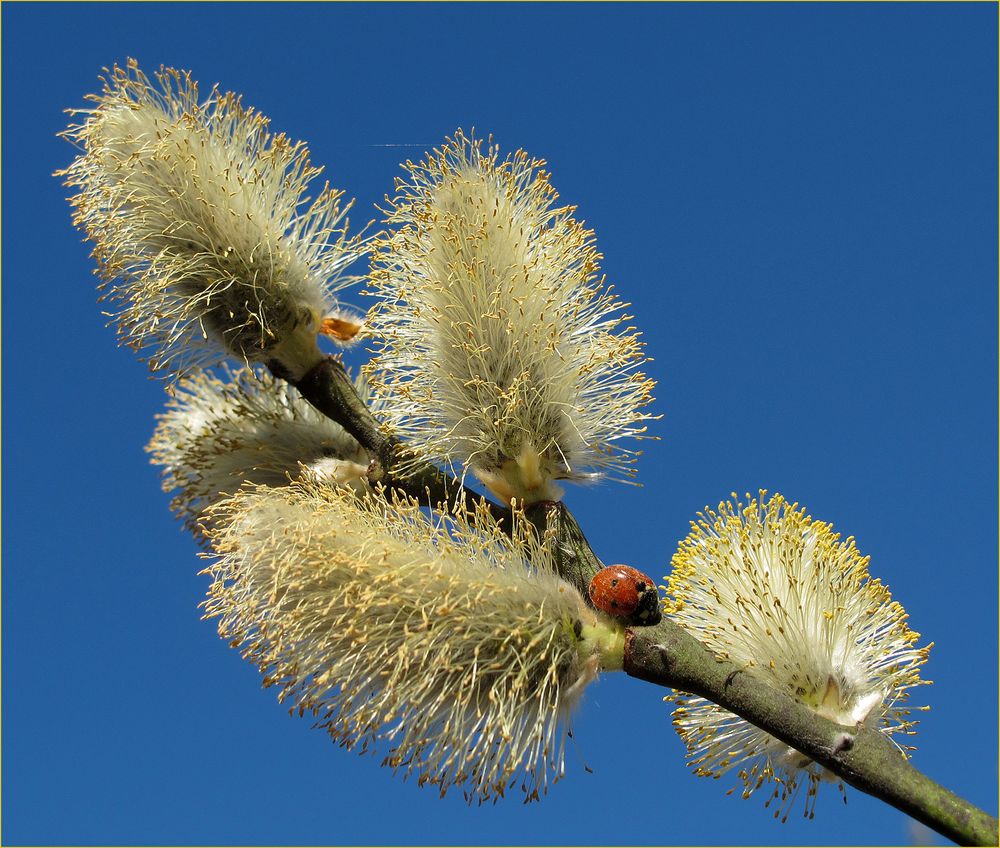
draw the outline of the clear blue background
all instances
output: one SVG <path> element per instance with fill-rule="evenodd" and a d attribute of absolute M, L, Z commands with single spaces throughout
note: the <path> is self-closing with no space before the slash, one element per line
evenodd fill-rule
<path fill-rule="evenodd" d="M 292 719 L 198 611 L 206 585 L 194 545 L 172 518 L 144 450 L 164 391 L 103 326 L 86 246 L 71 227 L 65 189 L 51 175 L 74 151 L 56 135 L 104 66 L 133 55 L 148 72 L 165 62 L 237 91 L 292 137 L 306 139 L 334 183 L 359 199 L 355 220 L 367 220 L 407 157 L 416 158 L 461 125 L 550 160 L 555 187 L 596 230 L 609 278 L 632 304 L 652 356 L 661 420 L 639 466 L 644 487 L 573 488 L 566 496 L 602 557 L 661 575 L 695 511 L 736 491 L 778 490 L 856 539 L 926 639 L 936 642 L 919 697 L 934 706 L 919 728 L 915 765 L 994 813 L 997 799 L 997 11 L 995 5 L 196 5 L 3 5 L 3 828 L 4 844 L 224 843 L 901 844 L 930 838 L 901 814 L 852 790 L 845 808 L 833 787 L 823 787 L 814 822 L 774 823 L 761 801 L 723 795 L 736 780 L 708 781 L 688 774 L 659 689 L 612 674 L 591 689 L 576 718 L 567 776 L 540 804 L 468 808 L 458 792 L 443 801 Z"/>

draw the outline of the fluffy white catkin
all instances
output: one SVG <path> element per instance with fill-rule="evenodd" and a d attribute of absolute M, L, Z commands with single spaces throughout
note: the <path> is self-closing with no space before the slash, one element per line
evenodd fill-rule
<path fill-rule="evenodd" d="M 344 430 L 305 401 L 294 387 L 258 368 L 244 368 L 219 377 L 208 371 L 195 372 L 179 382 L 166 412 L 158 416 L 158 425 L 147 448 L 153 463 L 162 467 L 164 491 L 176 491 L 171 507 L 197 536 L 205 508 L 238 491 L 245 482 L 279 487 L 302 475 L 331 484 L 348 484 L 363 489 L 369 459 L 363 448 Z M 363 379 L 355 380 L 362 399 L 369 395 Z"/>
<path fill-rule="evenodd" d="M 510 540 L 483 513 L 476 518 L 476 529 L 461 516 L 431 523 L 418 506 L 310 484 L 297 484 L 279 489 L 249 489 L 214 508 L 214 546 L 220 558 L 208 569 L 213 578 L 206 614 L 218 618 L 220 634 L 254 662 L 295 713 L 312 715 L 343 747 L 387 750 L 385 765 L 446 792 L 452 785 L 461 785 L 470 801 L 496 799 L 517 783 L 530 799 L 563 774 L 567 714 L 586 685 L 600 667 L 621 667 L 623 631 L 589 609 L 578 592 L 549 571 L 545 551 L 527 535 Z M 538 570 L 529 570 L 524 557 L 530 553 Z"/>
<path fill-rule="evenodd" d="M 500 160 L 498 149 L 458 134 L 420 164 L 407 163 L 386 219 L 393 232 L 378 241 L 373 261 L 372 285 L 382 297 L 369 319 L 382 347 L 372 365 L 373 391 L 388 398 L 391 423 L 426 457 L 468 467 L 504 500 L 532 501 L 559 497 L 556 479 L 587 480 L 609 472 L 629 476 L 634 454 L 621 443 L 644 433 L 653 382 L 636 369 L 645 361 L 640 341 L 621 303 L 598 275 L 598 254 L 592 232 L 572 217 L 573 207 L 559 207 L 542 162 L 519 151 Z"/>
<path fill-rule="evenodd" d="M 270 132 L 268 119 L 242 104 L 238 96 L 214 89 L 203 102 L 190 74 L 165 67 L 152 82 L 132 61 L 111 71 L 92 109 L 70 111 L 86 117 L 63 134 L 83 152 L 60 174 L 76 192 L 74 222 L 91 238 L 106 294 L 115 305 L 120 340 L 149 359 L 151 367 L 178 374 L 227 354 L 249 361 L 277 360 L 296 377 L 320 359 L 315 334 L 325 331 L 347 338 L 359 328 L 339 313 L 334 293 L 354 280 L 343 271 L 362 251 L 359 239 L 348 237 L 342 192 L 325 187 L 311 203 L 305 193 L 320 169 L 311 166 L 305 146 Z"/>
<path fill-rule="evenodd" d="M 852 537 L 842 541 L 830 524 L 817 521 L 777 494 L 765 503 L 763 491 L 745 506 L 737 500 L 720 504 L 717 512 L 706 509 L 674 555 L 667 588 L 674 600 L 667 605 L 673 619 L 720 656 L 754 669 L 764 680 L 830 720 L 849 726 L 864 723 L 887 734 L 910 734 L 913 724 L 906 703 L 909 689 L 922 683 L 918 674 L 930 647 L 914 647 L 919 635 L 908 628 L 906 613 L 880 581 L 869 576 L 868 558 L 860 555 Z M 715 777 L 737 768 L 747 798 L 766 782 L 775 786 L 767 803 L 778 800 L 775 816 L 786 815 L 802 785 L 807 785 L 805 812 L 812 817 L 819 783 L 836 777 L 809 759 L 748 722 L 701 698 L 677 694 L 674 724 L 686 746 L 695 774 Z"/>

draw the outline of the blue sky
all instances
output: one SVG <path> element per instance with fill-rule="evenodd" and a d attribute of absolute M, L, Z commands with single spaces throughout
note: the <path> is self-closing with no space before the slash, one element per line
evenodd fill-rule
<path fill-rule="evenodd" d="M 150 72 L 162 63 L 191 70 L 202 83 L 236 90 L 292 137 L 306 140 L 330 179 L 358 199 L 357 221 L 368 220 L 399 169 L 460 126 L 549 160 L 555 186 L 596 231 L 606 270 L 646 335 L 661 419 L 639 465 L 641 489 L 614 484 L 569 490 L 567 497 L 600 556 L 661 576 L 695 512 L 735 491 L 778 490 L 856 541 L 933 649 L 920 695 L 932 707 L 917 730 L 915 764 L 960 794 L 997 812 L 997 8 L 990 4 L 556 5 L 5 4 L 3 8 L 3 751 L 3 844 L 904 844 L 930 838 L 903 815 L 852 790 L 845 808 L 835 790 L 821 792 L 815 820 L 775 823 L 761 801 L 723 795 L 736 779 L 703 780 L 688 774 L 659 689 L 612 674 L 590 689 L 576 716 L 566 778 L 539 804 L 524 806 L 514 797 L 482 809 L 396 779 L 373 758 L 345 752 L 284 710 L 198 611 L 206 586 L 194 544 L 174 520 L 143 450 L 164 400 L 163 388 L 115 340 L 96 302 L 88 248 L 70 225 L 65 189 L 50 175 L 74 154 L 56 135 L 104 66 L 133 56 Z"/>

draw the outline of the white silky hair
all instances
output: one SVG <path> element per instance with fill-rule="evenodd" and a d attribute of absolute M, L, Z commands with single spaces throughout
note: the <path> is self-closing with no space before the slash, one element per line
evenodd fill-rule
<path fill-rule="evenodd" d="M 497 148 L 458 134 L 420 164 L 407 163 L 386 219 L 393 231 L 376 242 L 371 283 L 381 298 L 369 319 L 380 348 L 369 369 L 374 392 L 389 399 L 390 421 L 424 457 L 469 468 L 506 501 L 513 497 L 528 501 L 559 497 L 556 480 L 591 480 L 606 473 L 629 477 L 634 454 L 620 443 L 644 434 L 653 382 L 637 369 L 645 361 L 639 336 L 620 302 L 598 274 L 598 254 L 592 232 L 572 217 L 572 207 L 559 207 L 542 162 L 519 150 L 501 161 Z"/>
<path fill-rule="evenodd" d="M 667 602 L 669 615 L 716 654 L 751 670 L 765 682 L 836 723 L 848 726 L 867 725 L 886 734 L 913 734 L 907 698 L 911 688 L 922 684 L 918 674 L 930 648 L 914 646 L 920 635 L 909 629 L 905 612 L 883 583 L 869 574 L 869 559 L 858 552 L 853 537 L 842 541 L 830 524 L 815 520 L 777 493 L 765 502 L 765 491 L 758 498 L 721 503 L 716 511 L 706 508 L 673 558 L 667 589 L 673 600 Z M 689 763 L 697 775 L 717 777 L 735 768 L 743 782 L 745 798 L 767 783 L 775 784 L 768 802 L 779 801 L 774 814 L 786 817 L 802 785 L 806 784 L 806 815 L 813 816 L 819 783 L 838 780 L 830 772 L 759 728 L 705 699 L 677 693 L 667 699 L 675 702 L 674 725 L 688 749 Z"/>
<path fill-rule="evenodd" d="M 305 195 L 320 170 L 311 165 L 306 146 L 270 132 L 268 118 L 243 105 L 236 95 L 214 89 L 203 102 L 191 75 L 164 67 L 152 82 L 132 61 L 125 69 L 114 67 L 92 109 L 73 110 L 86 118 L 62 134 L 83 150 L 70 166 L 58 173 L 78 192 L 71 200 L 75 208 L 74 222 L 90 236 L 121 341 L 145 357 L 153 368 L 174 377 L 228 355 L 247 361 L 279 360 L 298 377 L 320 358 L 315 336 L 326 317 L 339 314 L 336 292 L 356 280 L 344 271 L 363 251 L 361 239 L 348 236 L 343 192 L 325 186 L 311 202 Z"/>
<path fill-rule="evenodd" d="M 313 408 L 295 388 L 258 367 L 225 371 L 221 377 L 209 371 L 194 372 L 179 383 L 165 413 L 159 414 L 157 427 L 148 447 L 153 463 L 162 468 L 164 491 L 176 492 L 171 507 L 199 537 L 205 509 L 237 491 L 246 483 L 281 486 L 300 476 L 332 485 L 342 484 L 364 489 L 369 458 L 364 448 L 340 426 Z M 364 378 L 357 378 L 356 387 L 363 400 L 369 397 Z"/>
<path fill-rule="evenodd" d="M 510 539 L 482 509 L 472 520 L 462 514 L 432 520 L 411 500 L 360 496 L 344 489 L 297 483 L 287 488 L 246 490 L 213 508 L 213 545 L 219 557 L 208 570 L 213 579 L 205 611 L 219 621 L 219 634 L 255 663 L 294 713 L 311 715 L 341 746 L 385 752 L 385 765 L 445 791 L 460 785 L 470 802 L 495 800 L 518 783 L 528 799 L 535 798 L 563 773 L 568 712 L 598 670 L 599 656 L 581 634 L 601 626 L 577 590 L 554 575 L 545 547 L 519 532 Z"/>

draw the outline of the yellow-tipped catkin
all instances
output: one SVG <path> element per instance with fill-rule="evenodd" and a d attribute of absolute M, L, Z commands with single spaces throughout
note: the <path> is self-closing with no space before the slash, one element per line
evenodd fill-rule
<path fill-rule="evenodd" d="M 573 207 L 559 207 L 542 162 L 519 151 L 501 160 L 497 148 L 458 134 L 420 164 L 408 163 L 387 218 L 394 232 L 378 241 L 373 263 L 372 284 L 382 299 L 369 320 L 382 347 L 372 366 L 373 391 L 390 399 L 390 422 L 426 457 L 468 467 L 504 500 L 533 501 L 560 497 L 556 480 L 588 480 L 608 473 L 629 476 L 634 454 L 621 443 L 644 433 L 653 382 L 637 370 L 645 360 L 637 333 L 623 313 L 625 306 L 598 275 L 598 259 L 593 233 L 572 217 Z"/>
<path fill-rule="evenodd" d="M 908 629 L 906 613 L 880 581 L 869 576 L 867 558 L 858 553 L 853 537 L 842 541 L 830 524 L 815 520 L 777 494 L 766 501 L 762 490 L 758 499 L 720 503 L 717 512 L 706 508 L 672 559 L 667 608 L 675 620 L 717 654 L 753 670 L 763 680 L 828 719 L 848 727 L 864 724 L 888 734 L 911 734 L 914 722 L 906 705 L 909 689 L 922 683 L 918 674 L 930 647 L 914 647 L 920 635 Z M 674 724 L 688 750 L 690 764 L 697 775 L 717 777 L 736 768 L 747 798 L 765 783 L 775 784 L 768 802 L 778 801 L 775 815 L 786 817 L 802 785 L 806 784 L 806 814 L 812 817 L 819 782 L 837 780 L 830 772 L 750 723 L 701 698 L 677 694 Z"/>
<path fill-rule="evenodd" d="M 220 634 L 255 664 L 295 712 L 312 716 L 337 742 L 349 748 L 379 746 L 390 768 L 438 787 L 443 795 L 452 785 L 461 785 L 470 801 L 494 799 L 516 784 L 532 799 L 563 774 L 567 714 L 602 663 L 621 666 L 621 628 L 596 616 L 575 589 L 551 573 L 545 549 L 527 532 L 510 539 L 482 512 L 473 525 L 460 515 L 431 522 L 417 505 L 304 484 L 278 489 L 259 488 L 243 492 L 211 510 L 217 561 L 208 569 L 213 578 L 206 613 L 218 619 Z"/>
<path fill-rule="evenodd" d="M 333 293 L 352 281 L 343 271 L 361 252 L 360 240 L 347 236 L 342 192 L 325 187 L 311 203 L 305 193 L 319 170 L 310 164 L 306 147 L 269 131 L 268 119 L 242 104 L 238 96 L 214 89 L 203 102 L 189 74 L 165 67 L 152 82 L 132 61 L 125 69 L 114 67 L 92 109 L 73 111 L 85 118 L 63 134 L 83 151 L 69 167 L 59 173 L 74 190 L 75 223 L 90 237 L 108 297 L 117 307 L 115 318 L 121 340 L 149 360 L 151 367 L 177 374 L 228 354 L 247 361 L 277 360 L 296 378 L 321 358 L 315 338 L 325 319 L 339 310 Z"/>

